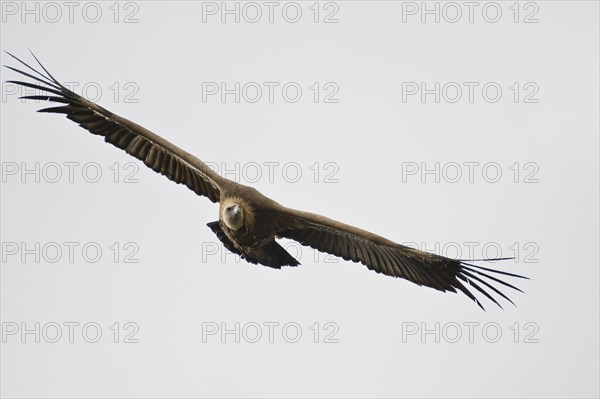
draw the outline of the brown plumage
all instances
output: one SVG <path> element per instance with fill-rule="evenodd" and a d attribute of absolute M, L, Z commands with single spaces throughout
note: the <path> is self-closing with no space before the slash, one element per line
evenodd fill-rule
<path fill-rule="evenodd" d="M 287 208 L 266 197 L 254 189 L 223 178 L 197 158 L 141 126 L 117 115 L 67 89 L 56 80 L 33 55 L 45 74 L 36 70 L 8 52 L 8 54 L 28 69 L 31 73 L 8 66 L 6 67 L 41 84 L 19 81 L 8 82 L 39 90 L 48 94 L 21 97 L 25 99 L 54 102 L 62 105 L 43 109 L 38 112 L 61 113 L 93 134 L 103 136 L 104 140 L 142 161 L 150 168 L 178 184 L 183 184 L 198 195 L 207 197 L 213 202 L 220 202 L 219 221 L 207 224 L 225 247 L 250 262 L 277 268 L 284 266 L 295 266 L 300 264 L 276 242 L 275 238 L 288 238 L 321 251 L 355 262 L 359 262 L 379 273 L 408 280 L 416 284 L 433 288 L 441 291 L 462 292 L 483 308 L 482 304 L 467 287 L 470 287 L 500 306 L 490 292 L 500 296 L 512 303 L 510 299 L 491 283 L 499 284 L 520 291 L 514 286 L 500 279 L 500 275 L 521 278 L 526 277 L 475 265 L 464 260 L 449 258 L 404 246 L 372 233 L 322 216 Z"/>

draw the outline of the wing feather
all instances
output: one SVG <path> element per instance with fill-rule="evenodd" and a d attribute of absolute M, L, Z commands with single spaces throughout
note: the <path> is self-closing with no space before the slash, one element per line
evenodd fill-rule
<path fill-rule="evenodd" d="M 278 236 L 295 240 L 302 244 L 344 259 L 362 263 L 370 269 L 382 274 L 405 279 L 421 286 L 426 286 L 445 292 L 462 292 L 483 309 L 483 306 L 473 293 L 479 293 L 500 307 L 500 303 L 491 294 L 497 295 L 514 304 L 508 297 L 491 283 L 497 283 L 515 290 L 523 291 L 491 274 L 498 274 L 518 278 L 527 278 L 519 275 L 474 265 L 464 260 L 449 258 L 404 246 L 364 230 L 318 215 L 281 207 L 279 217 Z M 472 293 L 467 287 L 471 287 Z"/>
<path fill-rule="evenodd" d="M 9 66 L 7 68 L 37 82 L 33 83 L 15 80 L 7 82 L 34 89 L 50 94 L 23 96 L 22 99 L 47 101 L 53 103 L 65 104 L 39 110 L 39 112 L 65 114 L 67 118 L 77 123 L 92 134 L 103 136 L 105 141 L 125 151 L 129 154 L 142 161 L 147 166 L 156 172 L 179 184 L 183 184 L 200 196 L 205 196 L 213 202 L 219 202 L 222 185 L 228 182 L 197 158 L 150 131 L 135 123 L 119 116 L 82 97 L 60 84 L 32 54 L 44 73 L 35 69 L 12 54 L 6 53 L 35 74 Z"/>

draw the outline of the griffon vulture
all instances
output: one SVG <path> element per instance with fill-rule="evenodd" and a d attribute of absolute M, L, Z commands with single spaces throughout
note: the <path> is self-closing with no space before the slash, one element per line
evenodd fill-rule
<path fill-rule="evenodd" d="M 61 104 L 38 111 L 62 114 L 93 134 L 103 136 L 105 141 L 127 152 L 156 172 L 179 184 L 183 184 L 198 195 L 220 203 L 219 220 L 207 224 L 225 247 L 251 263 L 277 268 L 300 265 L 298 261 L 276 242 L 275 238 L 288 238 L 315 249 L 355 262 L 359 262 L 378 273 L 405 279 L 421 286 L 426 286 L 445 292 L 462 292 L 482 308 L 482 304 L 466 286 L 500 306 L 491 293 L 513 302 L 491 283 L 522 291 L 501 279 L 499 275 L 520 278 L 527 277 L 475 265 L 465 260 L 449 258 L 404 246 L 367 231 L 319 215 L 287 208 L 261 194 L 257 190 L 222 177 L 197 158 L 142 126 L 113 113 L 66 88 L 53 77 L 32 53 L 44 74 L 11 54 L 7 53 L 26 68 L 28 72 L 8 66 L 6 67 L 37 82 L 8 81 L 15 84 L 38 90 L 45 94 L 20 97 L 29 100 L 40 100 Z"/>

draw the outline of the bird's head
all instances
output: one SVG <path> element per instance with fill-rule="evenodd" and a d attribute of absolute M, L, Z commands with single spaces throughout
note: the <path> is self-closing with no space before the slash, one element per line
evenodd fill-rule
<path fill-rule="evenodd" d="M 223 208 L 222 213 L 222 218 L 227 227 L 233 230 L 237 230 L 241 228 L 244 224 L 244 214 L 243 209 L 240 205 L 236 203 L 231 202 L 226 204 Z"/>

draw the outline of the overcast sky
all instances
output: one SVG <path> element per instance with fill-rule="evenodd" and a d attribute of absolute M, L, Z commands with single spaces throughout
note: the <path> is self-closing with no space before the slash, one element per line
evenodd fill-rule
<path fill-rule="evenodd" d="M 532 278 L 515 282 L 525 293 L 506 291 L 517 306 L 503 301 L 504 311 L 484 299 L 485 313 L 463 295 L 440 292 L 374 273 L 361 265 L 332 258 L 286 241 L 281 242 L 303 265 L 278 271 L 250 264 L 225 251 L 205 223 L 218 219 L 218 206 L 173 183 L 59 115 L 34 113 L 45 104 L 21 102 L 19 95 L 34 94 L 4 81 L 17 78 L 17 74 L 2 68 L 1 137 L 2 188 L 1 193 L 1 394 L 6 397 L 349 397 L 597 397 L 599 393 L 599 162 L 599 11 L 597 2 L 368 2 L 364 1 L 308 2 L 25 2 L 3 1 L 0 47 L 32 63 L 29 47 L 57 79 L 111 111 L 135 121 L 204 160 L 227 177 L 255 187 L 284 205 L 323 214 L 397 241 L 454 258 L 516 257 L 491 266 Z M 2 64 L 19 65 L 3 53 Z"/>

